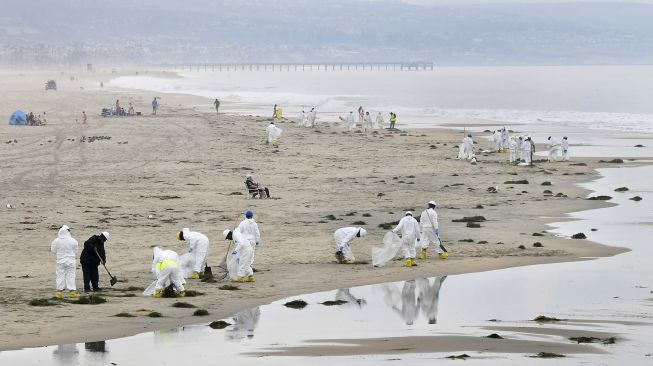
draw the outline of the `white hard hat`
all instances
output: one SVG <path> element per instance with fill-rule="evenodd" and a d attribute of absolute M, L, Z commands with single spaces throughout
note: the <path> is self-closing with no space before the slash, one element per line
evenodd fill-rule
<path fill-rule="evenodd" d="M 359 228 L 359 231 L 360 237 L 364 237 L 367 233 L 367 231 L 365 229 L 361 228 Z"/>
<path fill-rule="evenodd" d="M 108 240 L 110 236 L 109 232 L 105 231 L 104 230 L 101 234 Z"/>
<path fill-rule="evenodd" d="M 68 225 L 64 225 L 60 228 L 64 230 L 69 230 L 70 229 Z"/>
<path fill-rule="evenodd" d="M 433 201 L 429 201 L 428 204 L 430 205 L 437 206 L 436 202 L 432 200 Z"/>
<path fill-rule="evenodd" d="M 228 234 L 232 231 L 228 229 L 227 229 L 223 231 L 223 236 L 226 241 Z"/>
<path fill-rule="evenodd" d="M 406 216 L 411 215 L 409 216 L 413 216 L 412 212 L 410 211 L 406 211 L 405 214 Z"/>

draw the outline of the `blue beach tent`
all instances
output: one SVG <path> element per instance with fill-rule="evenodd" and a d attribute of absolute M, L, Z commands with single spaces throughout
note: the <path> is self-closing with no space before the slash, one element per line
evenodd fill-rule
<path fill-rule="evenodd" d="M 12 113 L 12 114 L 9 120 L 9 125 L 20 125 L 24 126 L 27 125 L 27 115 L 23 112 L 19 110 Z"/>

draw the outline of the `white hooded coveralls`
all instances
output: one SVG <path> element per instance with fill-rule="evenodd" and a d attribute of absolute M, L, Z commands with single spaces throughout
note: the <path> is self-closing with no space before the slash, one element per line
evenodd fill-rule
<path fill-rule="evenodd" d="M 352 112 L 347 116 L 346 123 L 350 131 L 356 128 L 356 123 Z"/>
<path fill-rule="evenodd" d="M 393 231 L 394 233 L 400 232 L 402 241 L 402 249 L 404 253 L 404 259 L 412 258 L 416 258 L 416 240 L 420 239 L 420 233 L 419 224 L 415 218 L 409 215 L 402 217 L 397 226 Z"/>
<path fill-rule="evenodd" d="M 561 143 L 556 140 L 552 137 L 548 140 L 549 151 L 548 160 L 551 161 L 556 161 L 560 159 L 561 147 Z"/>
<path fill-rule="evenodd" d="M 371 116 L 368 114 L 366 114 L 364 118 L 364 125 L 365 129 L 370 128 L 368 129 L 373 129 L 374 126 L 372 120 Z"/>
<path fill-rule="evenodd" d="M 517 152 L 518 148 L 517 147 L 517 143 L 514 138 L 511 138 L 509 142 L 509 159 L 510 163 L 513 163 L 517 161 Z"/>
<path fill-rule="evenodd" d="M 384 119 L 382 116 L 381 112 L 380 111 L 377 115 L 376 120 L 376 128 L 381 129 L 385 128 L 384 127 Z"/>
<path fill-rule="evenodd" d="M 505 127 L 504 127 L 502 131 L 501 130 L 502 140 L 503 149 L 504 149 L 508 148 L 509 144 L 509 134 Z"/>
<path fill-rule="evenodd" d="M 446 276 L 441 277 L 435 277 L 432 285 L 430 285 L 428 278 L 420 278 L 416 279 L 417 286 L 419 291 L 418 300 L 420 303 L 422 312 L 428 319 L 429 324 L 436 324 L 437 320 L 439 300 L 439 294 L 442 284 L 446 278 Z"/>
<path fill-rule="evenodd" d="M 316 110 L 312 110 L 309 114 L 310 126 L 313 127 L 315 126 L 316 116 Z"/>
<path fill-rule="evenodd" d="M 495 131 L 492 137 L 493 141 L 494 141 L 496 150 L 499 152 L 503 149 L 503 139 L 502 135 L 500 131 Z"/>
<path fill-rule="evenodd" d="M 175 252 L 171 250 L 162 250 L 158 247 L 155 247 L 153 259 L 152 270 L 156 277 L 155 291 L 160 290 L 172 284 L 178 293 L 184 291 L 184 285 L 186 282 L 184 278 L 182 269 L 179 265 L 179 255 Z"/>
<path fill-rule="evenodd" d="M 532 149 L 532 145 L 530 140 L 524 140 L 523 145 L 523 158 L 524 162 L 530 165 L 532 161 L 531 162 Z"/>
<path fill-rule="evenodd" d="M 193 271 L 199 273 L 203 273 L 206 266 L 207 259 L 208 255 L 209 243 L 209 239 L 204 234 L 197 232 L 192 232 L 187 228 L 183 228 L 182 231 L 185 242 L 186 240 L 189 244 L 188 252 L 194 256 L 195 263 L 194 261 Z"/>
<path fill-rule="evenodd" d="M 64 225 L 58 232 L 58 236 L 51 244 L 51 252 L 56 255 L 56 289 L 59 291 L 66 289 L 70 291 L 76 291 L 75 277 L 76 261 L 78 247 L 78 243 L 71 235 L 68 226 Z"/>
<path fill-rule="evenodd" d="M 568 161 L 570 160 L 569 151 L 569 146 L 568 141 L 567 139 L 563 139 L 561 143 L 562 153 L 562 157 L 563 161 Z"/>
<path fill-rule="evenodd" d="M 234 247 L 231 253 L 233 263 L 235 263 L 233 273 L 230 273 L 230 277 L 233 279 L 240 277 L 244 277 L 253 276 L 253 271 L 251 266 L 253 262 L 253 258 L 254 252 L 253 247 L 243 233 L 238 229 L 237 229 L 232 232 L 232 238 Z"/>
<path fill-rule="evenodd" d="M 462 140 L 462 144 L 460 149 L 461 153 L 459 157 L 459 159 L 464 159 L 468 160 L 472 159 L 474 155 L 474 151 L 473 140 L 470 136 L 466 137 Z"/>
<path fill-rule="evenodd" d="M 250 245 L 252 249 L 251 260 L 250 265 L 253 265 L 254 261 L 255 250 L 260 243 L 260 232 L 257 224 L 253 218 L 241 221 L 237 228 L 243 236 L 246 242 Z"/>
<path fill-rule="evenodd" d="M 439 233 L 438 215 L 434 209 L 428 208 L 422 212 L 419 223 L 420 227 L 421 241 L 421 249 L 426 250 L 430 244 L 434 244 L 437 254 L 443 253 L 443 251 L 440 247 L 440 241 L 438 237 Z"/>
<path fill-rule="evenodd" d="M 352 260 L 356 259 L 350 249 L 351 242 L 357 237 L 358 232 L 363 229 L 356 227 L 345 227 L 339 229 L 335 231 L 334 236 L 336 247 L 343 253 L 345 260 Z"/>
<path fill-rule="evenodd" d="M 306 115 L 304 111 L 303 111 L 299 113 L 298 124 L 300 127 L 303 127 L 305 123 Z"/>
<path fill-rule="evenodd" d="M 271 123 L 266 129 L 267 137 L 267 141 L 268 143 L 272 143 L 276 141 L 280 136 L 282 132 L 282 130 Z"/>

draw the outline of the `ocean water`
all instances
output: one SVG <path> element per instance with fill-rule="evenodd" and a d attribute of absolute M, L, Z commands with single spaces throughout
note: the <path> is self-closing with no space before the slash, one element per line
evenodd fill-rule
<path fill-rule="evenodd" d="M 563 131 L 576 129 L 636 133 L 653 133 L 653 104 L 649 101 L 653 92 L 653 66 L 532 66 L 528 67 L 439 67 L 432 71 L 340 71 L 336 70 L 288 71 L 179 71 L 180 78 L 167 78 L 144 75 L 120 76 L 108 84 L 115 87 L 156 91 L 163 98 L 161 106 L 165 107 L 165 93 L 180 93 L 220 99 L 224 112 L 271 116 L 274 103 L 283 108 L 285 117 L 296 117 L 302 109 L 308 111 L 312 106 L 317 108 L 319 122 L 332 122 L 361 106 L 374 116 L 380 111 L 387 121 L 390 110 L 398 115 L 398 127 L 432 127 L 471 119 L 491 125 L 525 125 L 553 131 Z"/>

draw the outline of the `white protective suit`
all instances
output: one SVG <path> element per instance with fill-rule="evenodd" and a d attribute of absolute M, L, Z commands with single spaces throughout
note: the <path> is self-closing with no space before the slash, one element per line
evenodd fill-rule
<path fill-rule="evenodd" d="M 298 124 L 301 128 L 302 127 L 305 125 L 306 115 L 303 109 L 299 115 L 298 120 Z"/>
<path fill-rule="evenodd" d="M 510 163 L 515 163 L 517 160 L 518 154 L 517 156 L 518 150 L 518 148 L 517 143 L 514 137 L 511 137 L 508 144 L 509 148 L 509 159 Z"/>
<path fill-rule="evenodd" d="M 76 291 L 75 277 L 76 261 L 78 246 L 78 242 L 72 237 L 68 225 L 63 225 L 58 232 L 58 236 L 51 244 L 51 252 L 56 255 L 56 289 L 59 291 L 66 289 L 70 291 Z"/>
<path fill-rule="evenodd" d="M 252 249 L 251 261 L 250 265 L 253 265 L 254 261 L 255 251 L 257 247 L 260 243 L 260 232 L 257 224 L 253 218 L 241 221 L 237 228 L 244 237 L 247 243 L 249 243 Z"/>
<path fill-rule="evenodd" d="M 562 160 L 564 161 L 568 161 L 570 160 L 569 151 L 569 147 L 568 140 L 565 138 L 563 138 L 561 143 L 562 155 Z"/>
<path fill-rule="evenodd" d="M 376 119 L 376 128 L 381 129 L 385 128 L 384 127 L 384 119 L 382 116 L 381 112 L 378 112 Z"/>
<path fill-rule="evenodd" d="M 352 112 L 350 112 L 350 113 L 347 117 L 346 121 L 346 125 L 347 125 L 350 131 L 356 128 L 356 123 Z"/>
<path fill-rule="evenodd" d="M 428 319 L 428 324 L 436 324 L 437 320 L 439 300 L 439 292 L 442 285 L 447 276 L 435 277 L 432 286 L 429 282 L 429 279 L 425 278 L 420 278 L 416 279 L 418 290 L 418 302 L 420 303 L 422 312 Z"/>
<path fill-rule="evenodd" d="M 556 161 L 560 160 L 561 150 L 561 143 L 556 140 L 552 137 L 548 140 L 549 153 L 548 157 L 548 161 Z"/>
<path fill-rule="evenodd" d="M 158 247 L 155 246 L 152 266 L 152 270 L 156 277 L 156 283 L 154 287 L 154 292 L 163 289 L 172 284 L 178 293 L 184 291 L 184 285 L 186 282 L 183 275 L 183 272 L 179 263 L 179 256 L 175 251 L 169 250 L 162 250 Z"/>
<path fill-rule="evenodd" d="M 281 136 L 282 130 L 274 125 L 272 122 L 266 129 L 267 137 L 267 141 L 269 144 L 274 143 L 276 143 L 276 140 Z"/>
<path fill-rule="evenodd" d="M 524 162 L 529 166 L 532 162 L 531 158 L 532 156 L 532 145 L 530 140 L 526 139 L 527 140 L 524 140 L 522 145 L 523 157 Z"/>
<path fill-rule="evenodd" d="M 457 158 L 461 159 L 470 160 L 474 157 L 474 151 L 473 140 L 471 137 L 467 136 L 462 140 L 462 144 L 460 148 L 459 157 Z"/>
<path fill-rule="evenodd" d="M 409 280 L 404 283 L 402 291 L 402 304 L 400 312 L 402 317 L 407 325 L 412 325 L 419 314 L 420 306 L 420 298 L 416 299 L 416 285 L 415 280 Z"/>
<path fill-rule="evenodd" d="M 364 118 L 364 128 L 367 129 L 373 129 L 374 125 L 371 116 L 372 115 L 366 114 Z"/>
<path fill-rule="evenodd" d="M 185 241 L 189 242 L 189 247 L 188 251 L 194 259 L 194 263 L 192 267 L 194 272 L 203 273 L 206 266 L 208 254 L 209 246 L 209 240 L 207 236 L 198 232 L 192 232 L 187 228 L 183 228 L 182 231 Z"/>
<path fill-rule="evenodd" d="M 508 132 L 505 127 L 501 130 L 503 150 L 509 147 L 509 139 L 510 137 Z"/>
<path fill-rule="evenodd" d="M 501 132 L 497 130 L 498 131 L 495 131 L 492 137 L 493 142 L 495 143 L 495 147 L 497 151 L 497 152 L 501 152 L 501 151 L 503 148 L 503 138 Z"/>
<path fill-rule="evenodd" d="M 253 262 L 253 256 L 254 252 L 253 247 L 248 240 L 239 229 L 237 229 L 232 231 L 233 248 L 230 255 L 228 262 L 229 277 L 232 279 L 241 278 L 245 278 L 253 275 L 253 271 L 251 265 Z"/>
<path fill-rule="evenodd" d="M 422 212 L 419 223 L 420 227 L 420 234 L 421 249 L 426 250 L 430 244 L 434 244 L 437 254 L 443 253 L 443 251 L 440 247 L 439 232 L 438 216 L 435 210 L 430 207 Z"/>
<path fill-rule="evenodd" d="M 402 246 L 405 260 L 406 259 L 410 258 L 415 259 L 416 257 L 416 242 L 420 237 L 420 231 L 419 224 L 415 218 L 411 215 L 407 215 L 402 218 L 399 222 L 396 228 L 392 230 L 394 233 L 401 232 Z"/>
<path fill-rule="evenodd" d="M 361 234 L 361 237 L 365 236 L 366 232 L 364 229 L 357 227 L 345 227 L 339 229 L 335 231 L 334 236 L 336 247 L 343 253 L 345 260 L 355 260 L 354 256 L 350 249 L 350 246 L 353 240 L 356 238 L 360 230 Z"/>
<path fill-rule="evenodd" d="M 310 127 L 314 127 L 315 126 L 316 116 L 316 111 L 314 108 L 309 114 L 308 118 L 310 123 Z"/>
<path fill-rule="evenodd" d="M 516 142 L 517 144 L 517 160 L 524 161 L 524 155 L 523 151 L 524 145 L 524 137 L 520 135 Z"/>

